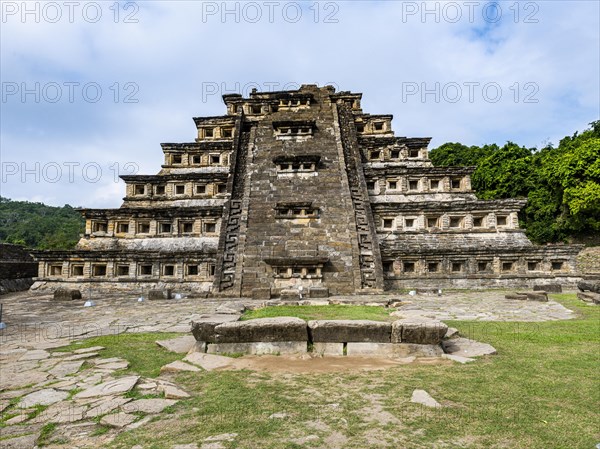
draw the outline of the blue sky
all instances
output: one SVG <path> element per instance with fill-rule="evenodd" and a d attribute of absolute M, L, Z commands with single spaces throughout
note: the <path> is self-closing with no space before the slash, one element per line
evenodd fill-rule
<path fill-rule="evenodd" d="M 157 173 L 163 158 L 159 143 L 194 140 L 193 116 L 225 114 L 221 94 L 240 89 L 245 94 L 253 87 L 266 90 L 297 86 L 303 83 L 332 84 L 341 90 L 362 91 L 364 112 L 393 114 L 396 136 L 433 136 L 431 148 L 452 140 L 471 145 L 511 141 L 537 148 L 585 128 L 600 117 L 600 1 L 487 2 L 404 2 L 400 1 L 290 2 L 224 2 L 177 1 L 103 2 L 77 2 L 71 8 L 63 2 L 29 2 L 25 15 L 20 2 L 3 1 L 0 34 L 2 97 L 0 105 L 1 195 L 9 198 L 86 207 L 119 207 L 125 186 L 115 178 L 118 173 Z"/>

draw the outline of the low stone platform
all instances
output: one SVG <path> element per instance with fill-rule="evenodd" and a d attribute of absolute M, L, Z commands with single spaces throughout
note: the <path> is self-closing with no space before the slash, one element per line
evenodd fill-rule
<path fill-rule="evenodd" d="M 424 318 L 403 319 L 390 322 L 363 320 L 317 320 L 306 322 L 298 318 L 290 317 L 279 317 L 230 322 L 214 325 L 209 322 L 192 322 L 192 332 L 198 342 L 197 350 L 213 354 L 252 354 L 256 355 L 299 354 L 311 352 L 321 356 L 336 356 L 353 355 L 397 357 L 406 357 L 412 355 L 439 356 L 443 353 L 441 343 L 449 327 L 440 321 Z"/>

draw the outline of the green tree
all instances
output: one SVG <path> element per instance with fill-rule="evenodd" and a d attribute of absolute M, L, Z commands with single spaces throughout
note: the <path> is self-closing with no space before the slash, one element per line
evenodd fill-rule
<path fill-rule="evenodd" d="M 492 199 L 525 197 L 529 200 L 521 214 L 522 224 L 530 238 L 537 243 L 556 242 L 592 235 L 600 231 L 600 121 L 593 121 L 590 129 L 562 139 L 557 147 L 549 145 L 539 150 L 525 148 L 510 142 L 500 148 L 494 144 L 481 147 L 468 147 L 459 143 L 447 143 L 431 151 L 431 160 L 436 166 L 465 165 L 478 165 L 472 177 L 472 185 L 481 199 Z"/>
<path fill-rule="evenodd" d="M 531 162 L 532 151 L 508 141 L 506 145 L 491 152 L 481 160 L 472 176 L 473 186 L 481 199 L 493 199 L 523 197 L 527 197 L 528 193 L 535 181 L 535 174 L 531 169 Z"/>
<path fill-rule="evenodd" d="M 14 243 L 37 249 L 70 249 L 74 248 L 84 228 L 84 221 L 80 214 L 69 205 L 62 207 L 53 207 L 42 204 L 23 201 L 12 201 L 7 198 L 0 197 L 0 242 Z"/>
<path fill-rule="evenodd" d="M 459 143 L 446 143 L 430 152 L 430 159 L 435 166 L 473 166 L 478 165 L 481 160 L 498 149 L 497 145 L 486 145 L 482 147 L 474 146 L 468 147 Z"/>

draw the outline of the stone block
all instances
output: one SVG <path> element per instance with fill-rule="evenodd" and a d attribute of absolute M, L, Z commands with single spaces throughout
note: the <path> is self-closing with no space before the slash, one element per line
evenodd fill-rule
<path fill-rule="evenodd" d="M 252 299 L 266 299 L 266 300 L 270 299 L 271 295 L 271 289 L 269 288 L 253 288 L 252 291 L 251 295 Z"/>
<path fill-rule="evenodd" d="M 237 354 L 260 355 L 280 355 L 301 354 L 307 352 L 307 341 L 273 341 L 271 342 L 250 342 L 224 343 L 208 344 L 208 354 Z"/>
<path fill-rule="evenodd" d="M 448 329 L 447 325 L 441 321 L 418 318 L 410 318 L 408 319 L 398 320 L 392 323 L 392 332 L 391 341 L 394 343 L 406 343 L 439 345 L 444 337 Z"/>
<path fill-rule="evenodd" d="M 196 341 L 193 346 L 192 346 L 188 352 L 188 354 L 195 352 L 203 353 L 207 353 L 207 349 L 208 343 L 203 341 Z"/>
<path fill-rule="evenodd" d="M 538 291 L 536 292 L 517 292 L 516 294 L 521 296 L 525 295 L 527 300 L 545 302 L 549 301 L 546 292 Z"/>
<path fill-rule="evenodd" d="M 543 291 L 549 293 L 562 293 L 562 288 L 561 284 L 560 284 L 552 283 L 554 284 L 535 285 L 533 288 L 534 291 Z"/>
<path fill-rule="evenodd" d="M 214 315 L 202 317 L 198 320 L 191 323 L 191 330 L 194 337 L 198 342 L 204 342 L 215 343 L 215 327 L 226 322 L 235 322 L 238 320 L 238 316 L 231 314 L 216 314 Z"/>
<path fill-rule="evenodd" d="M 151 300 L 160 300 L 171 299 L 172 297 L 172 293 L 170 289 L 164 290 L 158 289 L 154 289 L 149 291 L 148 295 L 148 299 Z"/>
<path fill-rule="evenodd" d="M 396 346 L 391 343 L 360 342 L 349 342 L 347 346 L 346 352 L 347 356 L 376 356 L 393 357 L 393 346 Z"/>
<path fill-rule="evenodd" d="M 319 356 L 344 356 L 344 343 L 326 342 L 313 342 L 312 353 Z"/>
<path fill-rule="evenodd" d="M 312 298 L 328 298 L 329 296 L 329 292 L 328 288 L 324 287 L 310 287 L 309 290 L 309 297 Z"/>
<path fill-rule="evenodd" d="M 80 291 L 76 289 L 59 288 L 54 291 L 53 300 L 78 300 L 83 298 Z"/>
<path fill-rule="evenodd" d="M 600 294 L 591 292 L 579 292 L 578 291 L 577 296 L 580 300 L 590 303 L 596 304 L 600 304 Z"/>
<path fill-rule="evenodd" d="M 535 294 L 531 293 L 527 295 L 527 299 L 531 301 L 547 302 L 548 300 L 547 294 Z"/>
<path fill-rule="evenodd" d="M 282 289 L 280 292 L 280 297 L 282 301 L 289 301 L 300 300 L 301 296 L 299 291 L 295 289 Z"/>
<path fill-rule="evenodd" d="M 346 352 L 347 356 L 387 357 L 394 358 L 404 358 L 412 356 L 427 357 L 440 357 L 443 353 L 441 346 L 437 345 L 402 343 L 376 343 L 352 342 L 347 344 L 347 348 Z"/>
<path fill-rule="evenodd" d="M 308 342 L 308 329 L 305 321 L 301 319 L 292 317 L 279 317 L 277 318 L 266 318 L 226 323 L 215 326 L 215 343 L 232 343 L 265 342 L 298 341 Z"/>
<path fill-rule="evenodd" d="M 507 294 L 505 295 L 505 299 L 514 300 L 527 300 L 527 295 L 525 294 L 519 294 L 513 293 L 511 294 Z"/>
<path fill-rule="evenodd" d="M 203 322 L 192 322 L 192 333 L 197 342 L 205 342 L 212 343 L 216 342 L 215 335 L 215 328 L 223 322 L 209 321 L 205 321 Z"/>
<path fill-rule="evenodd" d="M 324 299 L 318 300 L 310 299 L 308 300 L 303 300 L 298 302 L 298 305 L 305 306 L 324 306 L 329 305 L 329 300 L 322 300 Z"/>
<path fill-rule="evenodd" d="M 308 323 L 310 337 L 312 342 L 370 342 L 391 343 L 391 323 L 366 320 L 315 320 Z"/>
<path fill-rule="evenodd" d="M 577 286 L 580 291 L 590 291 L 594 293 L 600 293 L 600 281 L 599 281 L 582 280 L 577 283 Z"/>

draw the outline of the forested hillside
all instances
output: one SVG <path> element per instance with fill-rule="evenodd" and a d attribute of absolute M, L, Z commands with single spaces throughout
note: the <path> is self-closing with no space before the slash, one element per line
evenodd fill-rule
<path fill-rule="evenodd" d="M 468 147 L 459 143 L 447 143 L 429 152 L 432 161 L 435 166 L 470 165 L 478 166 L 472 178 L 472 185 L 480 199 L 495 199 L 516 197 L 527 198 L 528 203 L 521 213 L 522 225 L 531 239 L 538 243 L 569 241 L 584 241 L 600 234 L 600 120 L 590 123 L 591 128 L 561 140 L 557 147 L 549 145 L 540 150 L 522 147 L 511 142 L 501 147 L 494 144 Z"/>
<path fill-rule="evenodd" d="M 46 249 L 72 249 L 79 239 L 79 235 L 84 232 L 84 221 L 79 212 L 75 211 L 71 206 L 57 207 L 47 206 L 41 203 L 35 203 L 23 201 L 12 201 L 6 198 L 0 197 L 0 242 L 20 244 L 29 248 Z"/>

